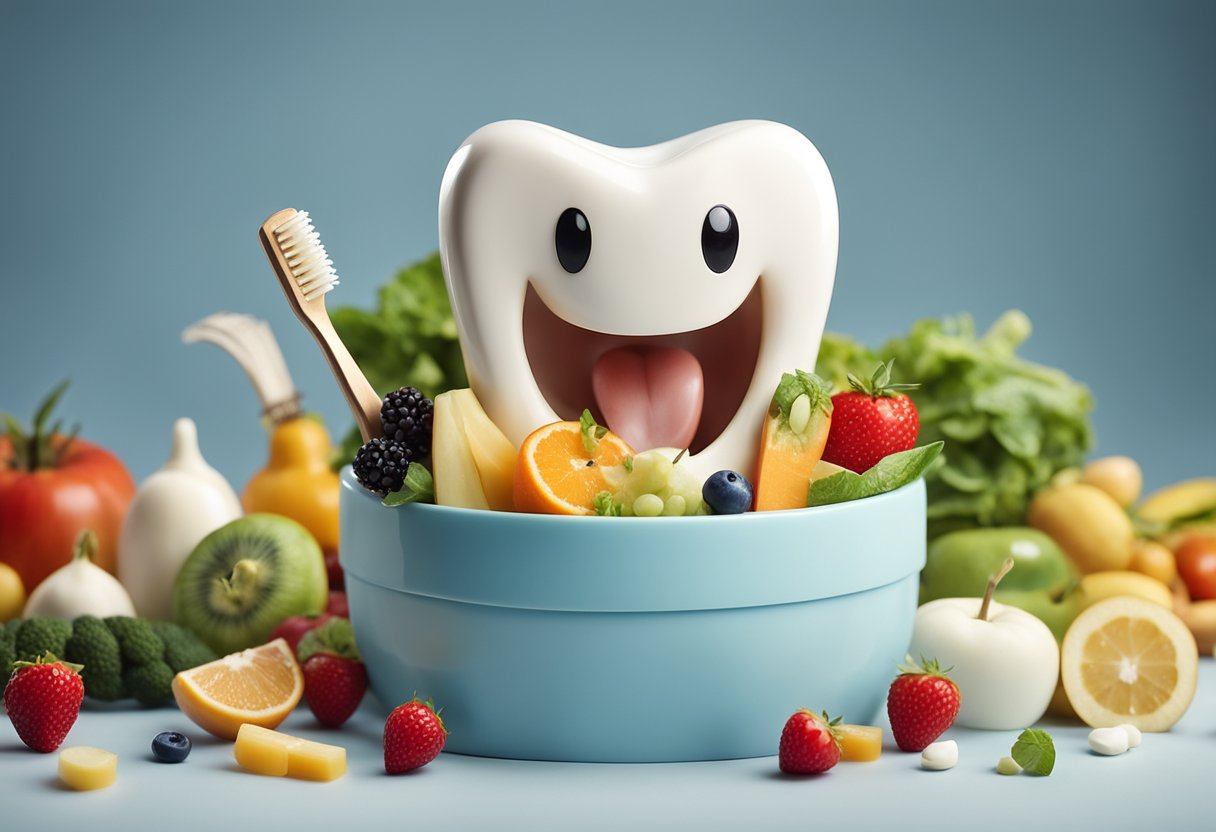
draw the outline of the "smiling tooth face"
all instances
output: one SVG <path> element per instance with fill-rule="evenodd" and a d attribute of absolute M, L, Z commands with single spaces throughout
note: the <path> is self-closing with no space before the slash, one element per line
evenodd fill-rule
<path fill-rule="evenodd" d="M 781 373 L 813 367 L 829 305 L 837 254 L 838 222 L 834 186 L 822 157 L 805 137 L 785 125 L 754 120 L 724 124 L 652 147 L 609 147 L 537 123 L 509 121 L 489 125 L 472 134 L 451 159 L 441 185 L 439 226 L 441 254 L 471 386 L 490 417 L 517 446 L 534 429 L 559 419 L 575 421 L 585 406 L 639 451 L 656 446 L 690 447 L 688 464 L 704 475 L 728 467 L 752 476 L 763 418 Z"/>

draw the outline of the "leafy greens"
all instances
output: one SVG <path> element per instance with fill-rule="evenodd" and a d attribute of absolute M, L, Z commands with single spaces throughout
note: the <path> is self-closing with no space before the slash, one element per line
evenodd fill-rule
<path fill-rule="evenodd" d="M 1092 443 L 1092 397 L 1088 389 L 1059 370 L 1023 360 L 1015 353 L 1032 331 L 1028 317 L 1014 309 L 1003 314 L 983 336 L 977 336 L 973 319 L 967 315 L 917 321 L 907 335 L 891 339 L 875 352 L 843 336 L 825 333 L 815 372 L 834 382 L 838 389 L 848 389 L 847 374 L 867 375 L 877 361 L 896 360 L 895 369 L 901 380 L 919 382 L 920 388 L 908 393 L 919 409 L 921 427 L 918 442 L 925 444 L 946 440 L 941 462 L 927 471 L 929 537 L 953 530 L 981 526 L 1015 525 L 1022 522 L 1031 495 L 1062 469 L 1079 465 Z"/>

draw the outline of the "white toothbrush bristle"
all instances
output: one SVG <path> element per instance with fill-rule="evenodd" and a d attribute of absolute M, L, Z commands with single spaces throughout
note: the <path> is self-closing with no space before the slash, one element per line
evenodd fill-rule
<path fill-rule="evenodd" d="M 293 277 L 306 300 L 313 300 L 331 291 L 340 281 L 307 211 L 300 211 L 274 231 L 276 240 Z"/>

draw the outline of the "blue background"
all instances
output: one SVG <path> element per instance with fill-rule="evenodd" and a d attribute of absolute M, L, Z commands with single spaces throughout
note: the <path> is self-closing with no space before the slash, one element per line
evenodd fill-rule
<path fill-rule="evenodd" d="M 611 144 L 650 144 L 725 120 L 758 117 L 788 122 L 816 142 L 834 174 L 841 210 L 841 256 L 829 327 L 872 343 L 906 330 L 914 318 L 968 310 L 984 327 L 1006 308 L 1021 307 L 1037 325 L 1025 355 L 1066 369 L 1096 392 L 1098 452 L 1130 453 L 1143 463 L 1149 486 L 1213 471 L 1216 211 L 1216 4 L 1171 2 L 665 3 L 348 3 L 69 3 L 2 0 L 0 24 L 0 409 L 26 417 L 60 378 L 75 379 L 63 411 L 145 477 L 164 460 L 172 419 L 188 414 L 198 422 L 204 453 L 239 489 L 266 455 L 257 399 L 235 363 L 211 347 L 182 345 L 180 330 L 215 310 L 244 311 L 270 320 L 308 405 L 342 432 L 351 421 L 318 350 L 292 317 L 255 238 L 263 218 L 288 205 L 310 210 L 344 281 L 329 304 L 369 305 L 380 282 L 435 248 L 439 180 L 451 151 L 479 125 L 502 118 L 533 118 Z"/>

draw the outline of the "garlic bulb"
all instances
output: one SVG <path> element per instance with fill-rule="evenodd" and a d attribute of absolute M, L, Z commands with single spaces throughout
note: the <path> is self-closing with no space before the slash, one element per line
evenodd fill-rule
<path fill-rule="evenodd" d="M 242 512 L 238 498 L 223 476 L 205 462 L 198 448 L 197 431 L 193 421 L 183 418 L 175 422 L 172 453 L 163 467 L 145 480 L 138 489 L 124 523 L 118 544 L 118 577 L 129 592 L 139 615 L 156 619 L 171 619 L 173 583 L 184 561 L 203 537 L 240 516 Z"/>
<path fill-rule="evenodd" d="M 77 539 L 73 558 L 69 563 L 50 574 L 31 593 L 23 611 L 23 617 L 48 616 L 71 620 L 85 614 L 104 618 L 110 616 L 133 616 L 135 611 L 130 597 L 120 582 L 106 571 L 92 562 L 91 558 L 98 545 L 96 535 L 90 530 L 83 530 Z"/>

